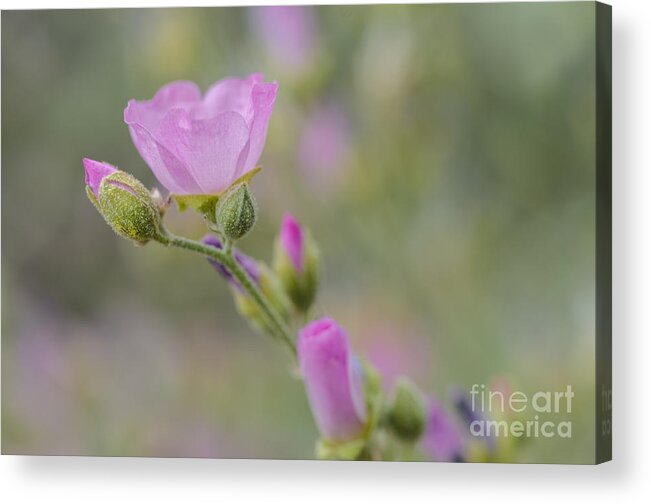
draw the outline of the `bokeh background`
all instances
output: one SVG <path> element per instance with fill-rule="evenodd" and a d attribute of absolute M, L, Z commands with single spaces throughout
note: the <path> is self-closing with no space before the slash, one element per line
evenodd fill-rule
<path fill-rule="evenodd" d="M 423 390 L 449 405 L 450 388 L 507 379 L 512 388 L 531 393 L 574 386 L 573 438 L 523 442 L 511 459 L 520 462 L 586 462 L 593 458 L 595 122 L 594 6 L 589 3 L 310 7 L 285 9 L 243 8 L 2 12 L 2 447 L 3 453 L 294 458 L 311 458 L 317 434 L 301 383 L 289 371 L 284 352 L 251 331 L 236 314 L 228 287 L 206 263 L 195 256 L 153 244 L 139 249 L 112 234 L 84 193 L 83 156 L 109 161 L 153 186 L 157 183 L 133 146 L 121 116 L 129 98 L 149 99 L 162 84 L 179 79 L 195 80 L 203 89 L 222 77 L 261 71 L 281 85 L 261 163 L 264 169 L 252 183 L 261 211 L 255 231 L 240 243 L 243 251 L 267 261 L 282 213 L 289 210 L 311 229 L 322 249 L 324 261 L 319 307 L 348 328 L 354 347 L 381 368 L 388 388 L 398 374 L 409 374 Z M 171 211 L 169 226 L 178 233 L 200 238 L 205 230 L 198 216 Z"/>

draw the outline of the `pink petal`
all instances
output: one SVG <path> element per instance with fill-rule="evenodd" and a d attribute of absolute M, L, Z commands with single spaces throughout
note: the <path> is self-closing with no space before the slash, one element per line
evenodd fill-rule
<path fill-rule="evenodd" d="M 190 109 L 200 102 L 201 98 L 201 91 L 195 83 L 187 81 L 176 81 L 168 84 L 159 89 L 152 99 L 148 101 L 142 101 L 130 100 L 124 112 L 124 120 L 128 125 L 137 124 L 141 125 L 152 134 L 156 133 L 162 119 L 167 112 L 173 108 L 179 108 Z"/>
<path fill-rule="evenodd" d="M 154 138 L 149 131 L 139 124 L 130 124 L 129 128 L 133 141 L 138 151 L 159 181 L 166 189 L 172 193 L 181 194 L 200 194 L 201 190 L 197 182 L 192 176 L 185 165 L 171 152 Z"/>
<path fill-rule="evenodd" d="M 361 371 L 356 364 L 349 345 L 347 333 L 330 318 L 322 318 L 307 325 L 299 332 L 298 347 L 298 355 L 308 397 L 315 420 L 323 436 L 330 441 L 346 441 L 354 438 L 363 432 L 366 421 L 366 410 L 363 393 Z"/>
<path fill-rule="evenodd" d="M 280 232 L 280 242 L 282 247 L 298 273 L 302 275 L 303 269 L 303 258 L 304 238 L 302 228 L 296 219 L 290 213 L 285 213 L 282 220 Z"/>
<path fill-rule="evenodd" d="M 245 174 L 254 168 L 258 162 L 263 150 L 265 143 L 269 122 L 277 94 L 278 86 L 278 82 L 268 83 L 261 82 L 254 85 L 251 98 L 253 105 L 253 119 L 250 125 L 250 150 L 242 171 L 238 176 Z"/>
<path fill-rule="evenodd" d="M 181 160 L 197 183 L 202 193 L 216 193 L 225 189 L 236 180 L 248 151 L 249 131 L 245 121 L 240 114 L 233 112 L 224 112 L 213 118 L 204 120 L 194 120 L 188 112 L 180 109 L 174 109 L 167 113 L 160 125 L 158 140 Z"/>
<path fill-rule="evenodd" d="M 229 111 L 238 112 L 245 120 L 248 125 L 250 125 L 254 114 L 253 104 L 251 99 L 254 86 L 258 83 L 263 81 L 262 75 L 258 73 L 250 76 L 244 79 L 232 77 L 219 81 L 209 88 L 204 97 L 202 104 L 194 110 L 195 119 L 204 119 L 214 117 L 221 113 Z"/>
<path fill-rule="evenodd" d="M 110 164 L 96 161 L 88 158 L 84 158 L 83 163 L 85 171 L 85 182 L 91 189 L 96 198 L 99 199 L 98 191 L 102 180 L 107 176 L 118 170 Z"/>

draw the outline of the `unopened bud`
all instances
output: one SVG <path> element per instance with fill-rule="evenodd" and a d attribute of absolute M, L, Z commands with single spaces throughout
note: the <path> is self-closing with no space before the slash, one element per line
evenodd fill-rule
<path fill-rule="evenodd" d="M 389 406 L 387 417 L 388 423 L 395 434 L 402 439 L 409 442 L 413 442 L 419 439 L 425 430 L 426 422 L 426 414 L 424 402 L 421 394 L 418 390 L 410 381 L 403 377 L 401 377 L 396 384 L 392 400 Z"/>
<path fill-rule="evenodd" d="M 317 246 L 308 230 L 304 229 L 292 215 L 286 213 L 283 218 L 279 235 L 277 239 L 274 254 L 274 270 L 288 296 L 299 311 L 306 312 L 314 302 L 318 288 L 320 257 L 319 251 Z"/>
<path fill-rule="evenodd" d="M 128 173 L 121 171 L 106 163 L 102 163 L 88 159 L 84 159 L 88 197 L 116 233 L 126 238 L 143 244 L 152 239 L 160 239 L 162 235 L 160 228 L 161 215 L 149 192 L 142 183 Z"/>
<path fill-rule="evenodd" d="M 256 206 L 254 198 L 247 183 L 241 183 L 231 188 L 221 199 L 217 208 L 216 214 L 217 222 L 225 236 L 232 240 L 238 240 L 247 234 L 252 228 L 256 221 Z"/>

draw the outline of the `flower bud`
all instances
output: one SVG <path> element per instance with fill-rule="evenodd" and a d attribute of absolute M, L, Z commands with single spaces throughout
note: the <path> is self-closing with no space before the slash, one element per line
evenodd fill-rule
<path fill-rule="evenodd" d="M 160 239 L 162 235 L 160 228 L 160 213 L 153 200 L 151 195 L 142 183 L 128 173 L 118 170 L 113 166 L 86 158 L 83 161 L 86 174 L 87 194 L 91 201 L 116 233 L 126 238 L 143 244 L 152 239 Z"/>
<path fill-rule="evenodd" d="M 352 353 L 346 332 L 333 320 L 328 317 L 311 322 L 300 331 L 297 342 L 298 358 L 309 402 L 317 425 L 324 439 L 331 443 L 343 443 L 359 438 L 364 434 L 367 423 L 367 414 L 363 386 L 363 371 Z"/>
<path fill-rule="evenodd" d="M 274 269 L 283 287 L 298 310 L 305 313 L 312 304 L 315 298 L 318 286 L 320 255 L 318 249 L 309 232 L 302 227 L 291 214 L 287 213 L 283 218 L 279 235 L 276 241 L 274 256 Z"/>
<path fill-rule="evenodd" d="M 393 432 L 402 439 L 409 442 L 414 442 L 422 435 L 425 429 L 426 421 L 426 416 L 424 403 L 421 394 L 418 390 L 408 379 L 401 377 L 397 381 L 387 415 L 387 421 Z"/>
<path fill-rule="evenodd" d="M 429 399 L 427 427 L 423 439 L 423 446 L 426 452 L 437 461 L 446 462 L 459 462 L 464 461 L 462 439 L 457 427 L 442 406 L 434 398 Z"/>
<path fill-rule="evenodd" d="M 220 200 L 216 213 L 217 222 L 225 236 L 232 240 L 237 240 L 243 237 L 251 230 L 255 223 L 256 219 L 256 206 L 255 201 L 247 183 L 242 183 L 231 187 Z"/>

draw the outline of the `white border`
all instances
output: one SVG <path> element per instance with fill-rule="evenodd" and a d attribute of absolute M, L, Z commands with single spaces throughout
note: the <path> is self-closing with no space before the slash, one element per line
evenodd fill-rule
<path fill-rule="evenodd" d="M 651 496 L 650 444 L 649 423 L 651 419 L 651 298 L 648 291 L 651 284 L 651 155 L 651 129 L 646 125 L 651 116 L 651 56 L 650 2 L 646 0 L 613 0 L 613 82 L 614 86 L 613 237 L 614 438 L 614 462 L 599 466 L 473 465 L 267 461 L 45 457 L 0 457 L 0 501 L 5 502 L 131 502 L 189 502 L 202 501 L 237 502 L 382 503 L 439 502 L 443 503 L 526 502 L 642 502 Z M 0 1 L 0 8 L 71 8 L 135 6 L 133 1 Z M 186 5 L 230 5 L 280 3 L 264 1 L 246 2 L 240 1 L 216 2 L 194 0 Z M 138 1 L 137 6 L 181 6 L 183 1 Z M 302 3 L 286 0 L 282 4 Z M 331 1 L 321 3 L 352 3 Z"/>

